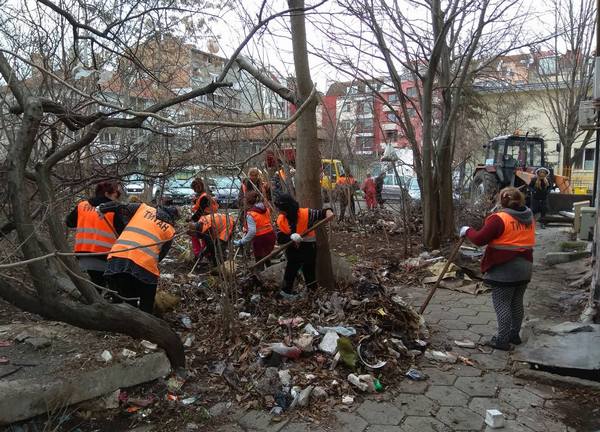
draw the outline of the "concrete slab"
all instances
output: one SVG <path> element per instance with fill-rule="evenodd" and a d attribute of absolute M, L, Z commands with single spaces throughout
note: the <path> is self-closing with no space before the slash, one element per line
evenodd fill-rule
<path fill-rule="evenodd" d="M 554 367 L 588 370 L 600 370 L 600 325 L 591 325 L 594 331 L 575 332 L 555 334 L 537 334 L 528 340 L 528 342 L 518 347 L 513 354 L 513 360 Z"/>
<path fill-rule="evenodd" d="M 47 377 L 37 377 L 30 379 L 20 379 L 0 382 L 0 425 L 7 424 L 25 419 L 48 412 L 49 410 L 62 408 L 83 401 L 95 398 L 120 388 L 133 386 L 165 376 L 170 372 L 170 365 L 165 353 L 153 353 L 133 360 L 79 373 L 70 370 L 68 375 L 61 378 Z"/>

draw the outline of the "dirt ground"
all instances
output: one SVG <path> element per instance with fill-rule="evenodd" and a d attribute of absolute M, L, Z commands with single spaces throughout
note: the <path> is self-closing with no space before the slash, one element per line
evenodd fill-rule
<path fill-rule="evenodd" d="M 368 348 L 364 352 L 369 362 L 388 361 L 387 365 L 375 374 L 390 393 L 405 381 L 404 373 L 415 360 L 404 356 L 396 358 L 387 348 L 388 339 L 395 337 L 405 341 L 408 349 L 423 349 L 414 341 L 425 336 L 407 307 L 391 299 L 401 293 L 404 299 L 421 298 L 426 289 L 420 280 L 429 274 L 424 267 L 407 266 L 407 258 L 421 254 L 419 221 L 416 216 L 411 222 L 409 242 L 405 242 L 403 228 L 393 222 L 396 216 L 388 214 L 362 217 L 361 224 L 339 223 L 331 227 L 331 249 L 351 264 L 356 282 L 332 292 L 321 290 L 300 301 L 291 303 L 275 300 L 278 284 L 260 283 L 250 277 L 241 277 L 231 305 L 234 318 L 231 338 L 224 338 L 223 303 L 220 299 L 224 288 L 218 278 L 201 268 L 192 275 L 188 275 L 191 264 L 172 261 L 163 264 L 162 288 L 181 299 L 177 307 L 162 316 L 179 334 L 187 346 L 188 374 L 184 382 L 165 379 L 128 389 L 122 389 L 120 409 L 95 412 L 89 407 L 71 410 L 53 418 L 52 426 L 56 431 L 128 430 L 141 425 L 161 425 L 159 430 L 185 430 L 186 425 L 200 425 L 200 431 L 219 424 L 219 413 L 232 410 L 258 410 L 267 413 L 275 404 L 283 404 L 278 395 L 264 391 L 266 366 L 284 366 L 300 379 L 293 382 L 303 388 L 310 384 L 324 385 L 330 400 L 340 401 L 343 395 L 353 394 L 360 402 L 364 397 L 345 381 L 349 368 L 342 364 L 331 370 L 332 358 L 319 352 L 303 353 L 299 359 L 292 361 L 271 353 L 264 358 L 261 353 L 271 343 L 281 342 L 288 343 L 300 335 L 305 324 L 354 327 L 358 333 L 352 343 L 364 341 Z M 580 308 L 576 290 L 558 289 L 556 283 L 541 284 L 533 291 L 529 291 L 528 316 L 543 319 L 556 317 L 575 318 Z M 557 401 L 555 408 L 570 418 L 580 417 L 583 409 L 594 410 L 598 395 L 573 391 L 571 400 Z M 318 403 L 283 416 L 285 420 L 300 419 L 326 426 L 330 420 L 334 403 Z M 0 302 L 0 322 L 11 322 L 18 319 L 38 320 Z M 545 277 L 558 279 L 564 276 L 564 270 L 543 268 L 538 264 L 535 270 L 544 272 Z M 103 335 L 106 345 L 117 346 L 126 342 L 119 336 Z M 302 318 L 302 324 L 280 325 L 279 318 Z M 39 418 L 23 424 L 41 428 L 49 419 Z M 446 349 L 447 343 L 433 342 L 433 348 Z M 547 249 L 541 248 L 536 253 L 537 261 Z M 573 427 L 580 431 L 581 423 L 573 419 Z M 448 339 L 439 333 L 431 341 Z M 568 237 L 566 232 L 560 231 L 560 236 Z M 92 351 L 97 352 L 99 347 L 91 346 Z M 556 243 L 546 239 L 543 244 Z M 240 312 L 248 314 L 238 318 Z"/>

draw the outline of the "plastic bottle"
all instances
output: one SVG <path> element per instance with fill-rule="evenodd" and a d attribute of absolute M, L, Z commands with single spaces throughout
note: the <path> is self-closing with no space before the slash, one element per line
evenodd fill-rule
<path fill-rule="evenodd" d="M 277 353 L 282 356 L 292 359 L 298 359 L 302 353 L 301 349 L 295 346 L 288 346 L 282 343 L 271 343 L 270 347 L 272 351 Z"/>

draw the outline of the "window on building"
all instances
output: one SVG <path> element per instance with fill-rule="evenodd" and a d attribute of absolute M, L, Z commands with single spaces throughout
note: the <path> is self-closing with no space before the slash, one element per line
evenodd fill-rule
<path fill-rule="evenodd" d="M 373 137 L 357 137 L 356 140 L 356 149 L 359 150 L 367 151 L 372 150 L 373 146 Z"/>
<path fill-rule="evenodd" d="M 364 115 L 372 114 L 372 106 L 370 102 L 362 102 L 358 104 L 357 109 L 357 114 L 366 114 Z"/>
<path fill-rule="evenodd" d="M 345 103 L 344 103 L 343 107 L 343 111 L 346 112 L 350 112 L 351 110 L 351 104 L 347 102 Z"/>
<path fill-rule="evenodd" d="M 581 170 L 592 171 L 594 167 L 595 149 L 591 148 L 586 148 L 581 155 L 574 160 L 574 169 Z"/>
<path fill-rule="evenodd" d="M 541 75 L 555 75 L 556 73 L 556 58 L 557 57 L 553 56 L 551 57 L 547 57 L 539 59 L 539 65 L 538 70 Z"/>
<path fill-rule="evenodd" d="M 397 94 L 393 93 L 388 96 L 388 102 L 393 104 L 398 102 L 398 98 Z"/>
<path fill-rule="evenodd" d="M 351 130 L 353 125 L 353 121 L 351 120 L 343 120 L 340 125 L 341 129 L 347 131 Z"/>
<path fill-rule="evenodd" d="M 408 97 L 413 98 L 417 96 L 417 94 L 416 87 L 410 87 L 406 89 L 406 93 Z"/>
<path fill-rule="evenodd" d="M 387 120 L 390 122 L 394 122 L 394 123 L 398 122 L 398 118 L 395 113 L 391 112 L 387 113 Z"/>
<path fill-rule="evenodd" d="M 396 142 L 398 139 L 398 131 L 396 130 L 387 130 L 389 131 L 385 131 L 385 138 L 386 142 Z"/>
<path fill-rule="evenodd" d="M 412 118 L 416 116 L 416 110 L 413 108 L 409 108 L 407 109 L 409 117 Z"/>
<path fill-rule="evenodd" d="M 358 125 L 360 130 L 359 132 L 372 132 L 373 128 L 373 120 L 372 118 L 368 118 L 366 119 L 362 119 L 360 120 Z"/>

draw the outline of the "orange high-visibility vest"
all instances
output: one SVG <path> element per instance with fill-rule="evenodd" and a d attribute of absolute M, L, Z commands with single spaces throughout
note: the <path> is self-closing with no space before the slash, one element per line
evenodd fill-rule
<path fill-rule="evenodd" d="M 105 252 L 109 252 L 116 241 L 116 234 L 114 231 L 114 213 L 110 213 L 100 216 L 95 209 L 88 201 L 81 201 L 77 206 L 77 224 L 74 249 L 75 252 L 86 252 L 90 253 Z"/>
<path fill-rule="evenodd" d="M 158 264 L 160 250 L 163 244 L 173 238 L 175 233 L 174 227 L 171 224 L 156 218 L 157 209 L 142 203 L 113 246 L 111 252 L 108 256 L 109 260 L 113 258 L 123 258 L 128 259 L 156 276 L 160 275 Z M 136 249 L 130 249 L 134 247 L 140 247 Z"/>
<path fill-rule="evenodd" d="M 269 233 L 274 231 L 271 222 L 270 210 L 266 209 L 265 213 L 262 213 L 250 210 L 246 213 L 254 219 L 256 226 L 256 236 L 258 236 Z"/>
<path fill-rule="evenodd" d="M 197 199 L 192 208 L 192 211 L 195 213 L 200 207 L 200 203 L 202 199 L 202 198 L 206 196 L 209 200 L 209 206 L 204 210 L 204 214 L 208 214 L 213 213 L 217 211 L 219 207 L 218 203 L 214 200 L 215 199 L 205 192 L 203 192 Z"/>
<path fill-rule="evenodd" d="M 231 216 L 219 213 L 214 213 L 214 214 L 202 216 L 199 220 L 202 224 L 202 232 L 205 233 L 211 229 L 211 237 L 218 236 L 218 238 L 224 241 L 228 241 L 234 229 L 235 221 Z M 214 218 L 214 224 L 212 223 Z"/>
<path fill-rule="evenodd" d="M 493 240 L 488 245 L 496 249 L 507 250 L 523 251 L 532 249 L 535 244 L 535 223 L 533 222 L 529 225 L 522 224 L 522 223 L 508 213 L 500 211 L 500 212 L 494 214 L 501 218 L 504 225 L 504 229 L 503 233 L 500 237 Z"/>
<path fill-rule="evenodd" d="M 298 212 L 298 218 L 297 222 L 296 231 L 299 234 L 301 234 L 309 228 L 308 224 L 309 222 L 309 208 L 300 208 Z M 287 218 L 284 214 L 279 214 L 277 221 L 277 225 L 280 231 L 285 234 L 290 235 L 293 233 L 290 226 L 289 222 Z M 313 241 L 316 239 L 316 235 L 314 231 L 310 231 L 310 232 L 303 236 L 303 241 Z"/>

